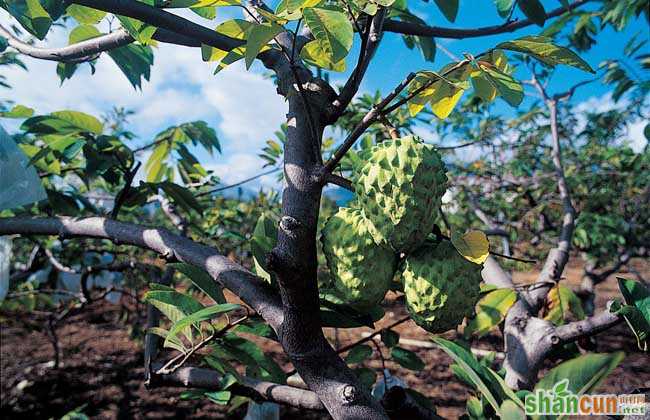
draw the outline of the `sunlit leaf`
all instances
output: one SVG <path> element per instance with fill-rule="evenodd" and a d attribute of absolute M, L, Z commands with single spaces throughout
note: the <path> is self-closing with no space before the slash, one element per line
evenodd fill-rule
<path fill-rule="evenodd" d="M 517 293 L 512 289 L 507 288 L 494 290 L 488 293 L 479 300 L 476 307 L 476 316 L 470 320 L 465 328 L 464 333 L 466 336 L 475 333 L 480 336 L 486 333 L 499 324 L 504 319 L 507 312 L 517 299 Z"/>
<path fill-rule="evenodd" d="M 303 16 L 305 23 L 311 31 L 322 52 L 330 63 L 337 63 L 346 57 L 352 45 L 353 39 L 353 27 L 344 11 L 337 7 L 314 7 L 303 10 Z"/>
<path fill-rule="evenodd" d="M 518 39 L 501 43 L 496 46 L 497 48 L 520 52 L 525 54 L 529 54 L 547 65 L 553 65 L 562 64 L 575 67 L 591 73 L 595 73 L 591 66 L 570 49 L 553 44 L 552 39 L 547 37 L 539 36 L 526 36 Z"/>
<path fill-rule="evenodd" d="M 455 233 L 453 234 L 451 239 L 452 243 L 458 252 L 466 259 L 476 264 L 482 264 L 487 258 L 489 254 L 489 242 L 486 235 L 482 231 L 472 230 L 462 235 Z"/>
<path fill-rule="evenodd" d="M 284 30 L 283 26 L 273 23 L 263 23 L 252 27 L 249 32 L 247 39 L 245 54 L 245 59 L 246 67 L 248 70 L 254 60 L 263 48 L 268 43 L 276 36 Z"/>

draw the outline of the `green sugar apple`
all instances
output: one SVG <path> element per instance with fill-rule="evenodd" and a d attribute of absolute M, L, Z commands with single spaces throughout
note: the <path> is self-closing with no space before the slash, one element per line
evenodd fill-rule
<path fill-rule="evenodd" d="M 368 154 L 368 159 L 360 163 L 357 169 L 359 174 L 356 180 L 355 188 L 359 205 L 363 210 L 365 216 L 371 223 L 371 234 L 377 244 L 386 244 L 398 252 L 408 252 L 418 247 L 432 230 L 436 220 L 442 197 L 447 188 L 446 170 L 440 156 L 433 147 L 412 136 L 390 141 L 386 141 L 374 146 Z"/>
<path fill-rule="evenodd" d="M 454 329 L 462 322 L 464 317 L 472 315 L 479 298 L 481 276 L 480 274 L 482 266 L 469 261 L 459 254 L 450 241 L 443 241 L 435 245 L 425 245 L 406 258 L 402 274 L 404 283 L 404 290 L 407 306 L 413 320 L 421 327 L 432 333 L 439 333 Z"/>
<path fill-rule="evenodd" d="M 376 244 L 369 232 L 369 224 L 359 209 L 342 208 L 327 221 L 322 233 L 323 250 L 327 260 L 327 264 L 332 274 L 336 290 L 342 299 L 355 309 L 364 312 L 381 302 L 389 287 L 397 268 L 397 256 L 390 248 Z"/>

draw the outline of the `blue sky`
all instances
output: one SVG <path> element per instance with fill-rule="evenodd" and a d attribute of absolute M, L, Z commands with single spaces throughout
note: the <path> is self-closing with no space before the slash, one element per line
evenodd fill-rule
<path fill-rule="evenodd" d="M 216 76 L 212 74 L 214 63 L 202 63 L 199 50 L 161 44 L 157 50 L 151 80 L 143 84 L 142 91 L 135 91 L 107 56 L 100 58 L 95 76 L 85 68 L 61 86 L 55 72 L 56 64 L 25 58 L 29 73 L 15 68 L 4 72 L 13 90 L 0 89 L 0 99 L 9 99 L 35 109 L 39 114 L 64 109 L 74 109 L 98 115 L 108 112 L 113 105 L 126 107 L 135 111 L 130 127 L 138 136 L 138 144 L 146 143 L 158 132 L 170 125 L 201 118 L 216 128 L 225 153 L 212 157 L 200 155 L 207 166 L 221 176 L 224 183 L 232 183 L 260 172 L 263 162 L 256 155 L 284 120 L 286 105 L 260 65 L 256 63 L 248 73 L 240 63 L 232 66 Z M 361 91 L 372 92 L 377 89 L 387 93 L 410 72 L 424 69 L 437 70 L 451 59 L 438 49 L 435 63 L 424 62 L 418 51 L 406 49 L 400 36 L 387 33 L 361 87 Z M 456 24 L 448 23 L 433 2 L 409 2 L 416 13 L 430 24 L 440 26 L 475 27 L 502 23 L 491 0 L 462 0 Z M 648 38 L 648 26 L 640 19 L 620 34 L 608 29 L 599 36 L 597 45 L 582 57 L 595 68 L 603 59 L 622 54 L 623 46 L 634 33 L 641 32 L 641 37 Z M 438 40 L 444 47 L 457 56 L 465 52 L 478 53 L 501 41 L 539 32 L 539 27 L 531 26 L 514 33 L 467 40 Z M 604 108 L 614 106 L 606 94 L 609 89 L 598 82 L 577 91 L 574 101 L 587 108 Z M 551 92 L 563 90 L 577 82 L 590 78 L 589 74 L 567 67 L 559 67 L 550 87 Z M 67 30 L 58 28 L 40 45 L 59 46 L 67 44 Z M 240 16 L 238 9 L 220 9 L 219 21 Z M 643 143 L 643 125 L 630 127 L 630 136 Z M 349 73 L 331 73 L 331 81 L 343 84 Z M 276 186 L 275 175 L 270 175 L 258 181 L 263 185 Z M 561 5 L 559 0 L 549 0 L 544 3 L 548 11 Z M 357 54 L 355 49 L 349 55 L 348 70 L 353 69 Z M 10 16 L 0 10 L 0 23 L 9 24 Z M 508 113 L 513 110 L 501 102 L 496 111 Z M 184 13 L 187 17 L 210 26 L 216 25 Z M 431 128 L 423 127 L 421 132 L 426 133 Z"/>

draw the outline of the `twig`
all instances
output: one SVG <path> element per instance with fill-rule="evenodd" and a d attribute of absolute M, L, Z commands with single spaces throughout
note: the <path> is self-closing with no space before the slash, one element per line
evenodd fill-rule
<path fill-rule="evenodd" d="M 268 171 L 260 173 L 240 181 L 236 183 L 217 188 L 212 190 L 206 191 L 196 194 L 196 197 L 204 196 L 209 194 L 216 193 L 233 188 L 234 188 L 257 179 L 263 176 L 271 174 L 277 172 L 283 168 L 277 167 Z"/>
<path fill-rule="evenodd" d="M 352 181 L 341 176 L 334 174 L 328 174 L 327 178 L 326 179 L 327 183 L 329 183 L 337 185 L 352 192 L 356 191 L 355 190 Z"/>
<path fill-rule="evenodd" d="M 383 109 L 396 97 L 404 90 L 417 74 L 411 72 L 397 87 L 378 104 L 373 107 L 362 119 L 360 123 L 355 127 L 342 144 L 334 153 L 324 166 L 324 176 L 332 172 L 349 149 L 353 146 L 356 141 L 376 119 Z"/>
<path fill-rule="evenodd" d="M 204 339 L 195 346 L 187 353 L 181 353 L 168 361 L 165 365 L 156 371 L 156 375 L 163 375 L 172 373 L 178 369 L 195 353 L 213 340 L 222 336 L 227 332 L 249 318 L 249 314 L 234 322 L 230 322 L 223 328 Z"/>
<path fill-rule="evenodd" d="M 385 327 L 375 331 L 367 336 L 360 339 L 337 350 L 337 353 L 343 353 L 348 351 L 354 347 L 365 342 L 370 341 L 375 337 L 379 335 L 383 332 L 390 330 L 395 327 L 409 320 L 411 316 L 407 316 L 400 319 Z"/>
<path fill-rule="evenodd" d="M 519 258 L 502 254 L 492 251 L 490 251 L 490 255 L 496 256 L 502 258 L 516 261 L 526 263 L 535 264 L 539 262 L 537 260 L 520 258 Z"/>
<path fill-rule="evenodd" d="M 372 339 L 371 341 L 375 347 L 379 357 L 380 357 L 382 368 L 382 374 L 385 386 L 387 386 L 386 368 L 385 359 L 384 357 L 380 346 L 375 339 Z"/>

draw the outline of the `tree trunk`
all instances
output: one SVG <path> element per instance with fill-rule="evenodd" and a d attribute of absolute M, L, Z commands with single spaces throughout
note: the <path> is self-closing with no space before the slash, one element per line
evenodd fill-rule
<path fill-rule="evenodd" d="M 288 129 L 284 157 L 285 184 L 282 201 L 282 216 L 278 232 L 278 243 L 269 256 L 269 266 L 277 275 L 283 304 L 284 316 L 279 335 L 282 346 L 302 378 L 312 391 L 316 393 L 334 419 L 372 419 L 387 418 L 380 404 L 363 389 L 355 376 L 334 350 L 323 335 L 320 319 L 317 277 L 317 255 L 316 242 L 321 193 L 323 185 L 319 179 L 321 165 L 320 142 L 324 125 L 321 116 L 329 101 L 322 93 L 317 80 L 312 80 L 305 74 L 304 92 L 293 86 L 286 91 L 290 109 L 287 118 Z M 303 101 L 304 97 L 309 97 L 309 104 Z M 310 114 L 310 109 L 319 110 Z"/>

